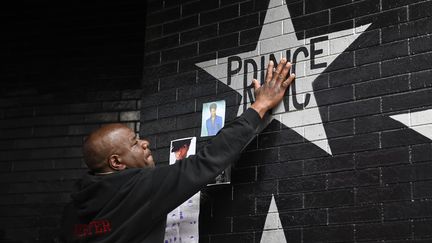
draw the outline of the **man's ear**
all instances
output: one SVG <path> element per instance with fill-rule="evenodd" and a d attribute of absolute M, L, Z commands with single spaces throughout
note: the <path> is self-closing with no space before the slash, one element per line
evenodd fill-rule
<path fill-rule="evenodd" d="M 108 163 L 111 169 L 118 171 L 120 171 L 126 169 L 126 165 L 122 163 L 120 156 L 116 154 L 113 154 L 112 156 L 111 154 L 108 160 Z"/>

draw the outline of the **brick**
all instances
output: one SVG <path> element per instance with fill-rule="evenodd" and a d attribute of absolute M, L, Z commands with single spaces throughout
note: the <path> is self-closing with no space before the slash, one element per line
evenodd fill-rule
<path fill-rule="evenodd" d="M 304 200 L 305 208 L 320 207 L 332 207 L 348 205 L 354 205 L 354 190 L 333 190 L 331 191 L 317 192 L 309 193 L 305 193 L 305 198 Z"/>
<path fill-rule="evenodd" d="M 406 202 L 396 202 L 389 204 L 384 204 L 384 220 L 399 220 L 421 218 L 427 218 L 432 216 L 432 201 L 408 201 Z"/>
<path fill-rule="evenodd" d="M 239 5 L 235 4 L 210 11 L 200 14 L 200 23 L 201 25 L 205 25 L 220 22 L 225 20 L 234 18 L 239 16 Z"/>
<path fill-rule="evenodd" d="M 432 53 L 424 53 L 426 54 L 421 54 L 393 60 L 386 61 L 382 62 L 382 77 L 390 76 L 412 72 L 425 70 L 429 68 L 432 64 Z"/>
<path fill-rule="evenodd" d="M 363 100 L 334 105 L 329 106 L 329 116 L 331 121 L 350 118 L 362 116 L 367 115 L 371 115 L 379 113 L 381 109 L 381 100 L 378 98 L 372 98 L 374 99 Z"/>
<path fill-rule="evenodd" d="M 406 8 L 400 8 L 392 10 L 383 12 L 381 12 L 377 13 L 363 17 L 361 17 L 355 20 L 355 25 L 358 26 L 365 25 L 371 23 L 377 24 L 381 27 L 387 26 L 391 26 L 399 23 L 407 21 L 408 17 Z"/>
<path fill-rule="evenodd" d="M 382 134 L 381 143 L 383 148 L 384 148 L 407 145 L 424 143 L 428 141 L 429 139 L 417 133 L 412 130 L 407 128 L 407 129 L 398 130 L 392 131 L 386 131 L 382 132 Z"/>
<path fill-rule="evenodd" d="M 410 53 L 411 54 L 416 55 L 414 54 L 419 54 L 431 51 L 432 49 L 431 45 L 430 44 L 432 41 L 432 37 L 430 36 L 422 36 L 410 39 L 409 43 Z"/>
<path fill-rule="evenodd" d="M 250 1 L 246 2 L 240 3 L 240 7 L 239 12 L 240 10 L 240 16 L 246 15 L 249 14 L 254 11 L 254 3 L 253 1 Z"/>
<path fill-rule="evenodd" d="M 335 88 L 322 90 L 314 92 L 316 99 L 320 106 L 324 106 L 334 104 L 351 101 L 353 101 L 354 95 L 354 90 L 352 86 L 348 85 L 349 86 L 344 86 Z"/>
<path fill-rule="evenodd" d="M 374 185 L 379 187 L 380 181 L 380 171 L 377 169 L 368 169 L 364 170 L 361 170 L 341 172 L 332 173 L 328 174 L 328 188 L 331 189 L 350 187 L 370 186 Z"/>
<path fill-rule="evenodd" d="M 416 145 L 412 146 L 412 152 L 411 150 L 412 157 L 412 161 L 415 162 L 429 161 L 432 160 L 432 148 L 430 144 L 428 143 L 424 144 Z"/>
<path fill-rule="evenodd" d="M 262 230 L 266 217 L 266 215 L 260 215 L 258 216 L 245 216 L 233 217 L 233 232 L 242 232 L 255 231 Z"/>
<path fill-rule="evenodd" d="M 382 179 L 383 183 L 390 183 L 409 182 L 415 180 L 415 170 L 414 166 L 410 165 L 400 165 L 402 166 L 398 166 L 386 167 L 382 168 Z"/>
<path fill-rule="evenodd" d="M 304 174 L 311 174 L 328 172 L 335 171 L 350 169 L 354 169 L 354 163 L 353 156 L 351 155 L 334 155 L 336 156 L 329 157 L 319 158 L 304 160 Z"/>
<path fill-rule="evenodd" d="M 432 2 L 428 1 L 426 2 L 419 3 L 417 4 L 413 4 L 409 5 L 409 14 L 411 22 L 413 20 L 432 16 Z"/>
<path fill-rule="evenodd" d="M 242 16 L 234 19 L 222 22 L 219 25 L 219 34 L 221 35 L 236 32 L 247 29 L 256 27 L 259 23 L 259 15 L 257 14 L 252 14 L 250 15 Z"/>
<path fill-rule="evenodd" d="M 411 88 L 414 89 L 418 89 L 423 88 L 432 87 L 432 79 L 430 79 L 431 75 L 432 75 L 432 71 L 428 70 L 427 71 L 423 71 L 414 73 L 411 74 Z"/>
<path fill-rule="evenodd" d="M 187 30 L 198 26 L 198 15 L 192 15 L 194 16 L 189 16 L 184 18 L 175 20 L 174 22 L 170 22 L 163 25 L 163 35 L 166 35 Z"/>
<path fill-rule="evenodd" d="M 175 130 L 176 128 L 176 121 L 175 117 L 168 117 L 170 118 L 160 119 L 158 120 L 141 123 L 140 130 L 140 135 L 146 136 L 159 133 Z"/>
<path fill-rule="evenodd" d="M 201 53 L 199 56 L 182 60 L 179 61 L 179 73 L 181 74 L 187 72 L 193 71 L 197 71 L 197 69 L 196 63 L 203 62 L 201 61 L 206 61 L 214 59 L 218 59 L 216 57 L 216 50 L 215 52 L 207 53 L 202 55 Z M 203 72 L 205 71 L 199 70 L 198 71 L 199 72 Z M 211 78 L 215 79 L 214 77 Z"/>
<path fill-rule="evenodd" d="M 432 20 L 431 18 L 427 18 L 419 20 L 388 27 L 389 28 L 382 28 L 382 42 L 384 43 L 401 40 L 411 37 L 426 35 L 432 32 L 432 28 L 431 24 Z"/>
<path fill-rule="evenodd" d="M 283 193 L 295 193 L 313 191 L 321 191 L 326 189 L 326 181 L 327 179 L 325 175 L 312 175 L 314 176 L 309 176 L 299 177 L 288 179 L 280 180 L 278 186 L 278 192 Z"/>
<path fill-rule="evenodd" d="M 329 142 L 333 149 L 332 150 L 333 154 L 338 154 L 351 152 L 355 152 L 369 150 L 378 149 L 380 144 L 379 143 L 379 134 L 375 134 L 371 133 L 373 134 L 355 135 L 357 136 L 339 138 L 331 139 Z"/>
<path fill-rule="evenodd" d="M 291 227 L 306 226 L 321 225 L 326 223 L 326 211 L 322 209 L 305 209 L 307 210 L 293 211 L 292 211 L 284 213 L 280 213 L 279 216 L 281 220 L 284 227 Z"/>
<path fill-rule="evenodd" d="M 394 42 L 382 45 L 370 47 L 363 49 L 357 50 L 355 55 L 356 59 L 355 60 L 357 65 L 362 65 L 375 62 L 379 62 L 385 60 L 387 60 L 399 57 L 403 57 L 408 55 L 408 43 L 407 39 L 402 41 Z"/>
<path fill-rule="evenodd" d="M 218 25 L 216 24 L 211 24 L 213 25 L 208 25 L 191 30 L 189 30 L 185 31 L 180 34 L 180 40 L 181 44 L 189 43 L 217 37 L 218 29 Z"/>
<path fill-rule="evenodd" d="M 219 0 L 208 0 L 204 2 L 200 1 L 197 1 L 189 3 L 186 3 L 182 5 L 182 16 L 186 16 L 196 14 L 205 11 L 212 10 L 219 7 Z"/>
<path fill-rule="evenodd" d="M 330 208 L 328 214 L 330 224 L 339 224 L 343 223 L 344 224 L 348 223 L 361 222 L 366 222 L 381 221 L 381 207 L 378 205 L 370 205 L 366 207 L 354 207 L 334 208 Z"/>
<path fill-rule="evenodd" d="M 261 148 L 266 148 L 284 145 L 291 144 L 299 143 L 300 142 L 304 142 L 304 138 L 298 134 L 298 133 L 291 129 L 284 129 L 282 130 L 277 132 L 267 133 L 260 134 L 258 137 L 258 146 Z"/>
<path fill-rule="evenodd" d="M 356 238 L 359 240 L 370 240 L 374 239 L 375 240 L 384 239 L 388 240 L 397 239 L 405 239 L 411 237 L 410 226 L 410 222 L 383 222 L 385 223 L 366 224 L 362 224 L 356 225 Z"/>
<path fill-rule="evenodd" d="M 409 90 L 409 75 L 403 75 L 399 76 L 381 79 L 375 80 L 368 82 L 361 83 L 354 86 L 356 99 L 360 99 L 369 98 L 377 96 L 389 95 L 390 94 L 398 93 Z"/>
<path fill-rule="evenodd" d="M 355 120 L 355 133 L 358 134 L 368 133 L 373 132 L 390 130 L 403 128 L 407 126 L 387 116 L 383 115 L 374 115 L 372 116 L 360 117 L 356 117 Z"/>
<path fill-rule="evenodd" d="M 194 43 L 187 45 L 168 50 L 162 52 L 162 62 L 166 62 L 184 59 L 192 57 L 197 56 L 198 52 L 198 45 L 197 43 Z"/>
<path fill-rule="evenodd" d="M 330 81 L 330 87 L 336 87 L 344 85 L 353 84 L 375 79 L 380 78 L 380 68 L 378 63 L 373 63 L 375 64 L 370 64 L 357 67 L 349 69 L 345 69 L 340 71 L 330 73 L 329 79 Z"/>
<path fill-rule="evenodd" d="M 156 53 L 147 54 L 145 55 L 144 60 L 144 65 L 145 67 L 157 65 L 160 65 L 161 61 L 161 52 L 154 52 Z"/>
<path fill-rule="evenodd" d="M 125 112 L 120 112 L 120 121 L 139 121 L 140 119 L 140 112 L 138 111 L 127 111 Z"/>
<path fill-rule="evenodd" d="M 292 16 L 293 19 L 292 19 L 294 27 L 296 31 L 297 32 L 310 29 L 319 27 L 320 26 L 324 26 L 330 24 L 329 19 L 329 11 L 322 11 L 318 12 L 315 12 L 311 14 L 305 15 L 298 17 Z"/>
<path fill-rule="evenodd" d="M 55 137 L 35 138 L 31 138 L 16 140 L 14 140 L 13 144 L 13 148 L 16 149 L 22 149 L 39 148 L 60 147 L 78 146 L 82 145 L 82 138 L 80 137 L 76 137 L 68 136 L 66 137 Z"/>
<path fill-rule="evenodd" d="M 354 158 L 356 163 L 356 167 L 359 168 L 372 167 L 376 167 L 386 165 L 401 164 L 401 163 L 405 164 L 409 163 L 409 147 L 395 147 L 397 148 L 384 149 L 380 149 L 375 151 L 371 151 L 359 152 L 354 154 Z"/>
<path fill-rule="evenodd" d="M 303 165 L 302 167 L 303 162 L 287 162 L 283 163 L 271 164 L 263 166 L 258 166 L 257 169 L 257 178 L 260 182 L 262 180 L 275 179 L 280 179 L 294 176 L 298 175 L 302 175 Z"/>
<path fill-rule="evenodd" d="M 395 8 L 408 5 L 408 4 L 412 3 L 412 0 L 383 0 L 382 2 L 382 6 L 383 10 L 387 10 L 393 8 Z"/>
<path fill-rule="evenodd" d="M 303 238 L 304 242 L 318 242 L 323 240 L 327 242 L 347 242 L 354 241 L 354 226 L 350 225 L 345 225 L 341 226 L 322 226 L 318 227 L 306 228 L 303 231 Z"/>
<path fill-rule="evenodd" d="M 417 220 L 413 222 L 413 227 L 414 237 L 417 238 L 431 237 L 432 235 L 432 220 L 428 219 L 424 220 Z"/>
<path fill-rule="evenodd" d="M 349 68 L 353 68 L 355 66 L 354 53 L 353 51 L 346 51 L 340 54 L 339 54 L 335 61 L 322 72 L 325 73 L 331 73 L 335 71 L 341 70 Z M 339 85 L 341 86 L 344 85 L 345 80 L 343 81 L 340 80 L 335 82 L 331 86 L 329 81 L 329 87 L 333 87 Z M 337 75 L 334 77 L 344 78 L 338 75 L 340 74 L 336 73 L 332 75 Z M 356 74 L 356 76 L 358 75 L 360 74 Z"/>
<path fill-rule="evenodd" d="M 208 40 L 202 41 L 199 44 L 199 53 L 201 56 L 201 54 L 228 48 L 232 48 L 233 47 L 238 46 L 238 33 L 227 35 L 221 37 L 213 38 Z"/>
<path fill-rule="evenodd" d="M 344 21 L 336 23 L 330 23 L 329 25 L 321 26 L 317 28 L 310 29 L 305 31 L 305 37 L 308 38 L 324 35 L 326 35 L 330 33 L 344 30 L 351 29 L 354 25 L 353 20 L 346 20 L 348 21 Z"/>
<path fill-rule="evenodd" d="M 276 181 L 257 181 L 259 182 L 245 184 L 241 184 L 233 185 L 233 190 L 235 196 L 235 194 L 242 195 L 253 195 L 257 197 L 260 196 L 268 196 L 276 193 L 277 188 L 276 183 Z"/>
<path fill-rule="evenodd" d="M 216 91 L 217 87 L 216 82 L 209 82 L 209 83 L 193 85 L 194 86 L 188 86 L 180 87 L 178 90 L 178 100 L 180 101 L 193 98 L 212 95 L 216 95 Z"/>
<path fill-rule="evenodd" d="M 196 83 L 196 72 L 192 71 L 194 72 L 186 72 L 181 74 L 165 77 L 160 79 L 160 89 L 161 91 L 166 90 L 172 88 L 182 87 L 183 86 L 192 85 Z M 178 81 L 181 80 L 181 82 Z"/>
<path fill-rule="evenodd" d="M 366 204 L 375 204 L 380 202 L 384 202 L 402 200 L 411 200 L 411 190 L 409 184 L 404 183 L 402 184 L 389 184 L 382 187 L 372 187 L 358 188 L 356 195 L 356 203 L 361 205 Z"/>
<path fill-rule="evenodd" d="M 87 123 L 98 123 L 111 122 L 115 122 L 119 121 L 119 113 L 115 112 L 106 112 L 102 113 L 98 113 L 88 114 L 84 116 L 84 121 Z"/>
<path fill-rule="evenodd" d="M 302 194 L 281 194 L 277 195 L 274 195 L 276 204 L 279 212 L 281 213 L 295 209 L 301 209 L 303 206 L 303 198 Z M 266 214 L 269 210 L 270 203 L 271 201 L 271 197 L 257 197 L 256 200 L 256 213 L 261 213 Z"/>
<path fill-rule="evenodd" d="M 179 34 L 177 33 L 167 36 L 166 36 L 149 41 L 145 43 L 145 51 L 146 49 L 148 53 L 162 50 L 171 48 L 176 47 L 179 45 Z"/>
<path fill-rule="evenodd" d="M 380 8 L 380 2 L 377 0 L 366 0 L 368 1 L 363 1 L 355 2 L 352 4 L 346 5 L 332 9 L 330 10 L 331 14 L 331 22 L 334 23 L 354 18 L 363 16 L 374 13 L 379 12 Z"/>
<path fill-rule="evenodd" d="M 432 198 L 432 181 L 421 181 L 417 182 L 414 182 L 413 187 L 413 197 L 416 199 L 428 199 Z"/>
<path fill-rule="evenodd" d="M 310 143 L 303 143 L 301 144 L 297 144 L 286 146 L 280 147 L 280 160 L 283 161 L 294 160 L 307 159 L 320 157 L 327 156 L 328 154 L 320 148 L 315 145 L 316 144 Z"/>
<path fill-rule="evenodd" d="M 259 37 L 261 32 L 262 26 L 254 28 L 253 28 L 241 31 L 240 32 L 240 45 L 255 44 L 257 43 Z"/>
<path fill-rule="evenodd" d="M 343 5 L 348 4 L 352 2 L 351 0 L 338 0 L 334 1 L 318 0 L 319 1 L 313 0 L 306 0 L 305 3 L 305 8 L 306 14 L 319 11 L 325 10 Z"/>
<path fill-rule="evenodd" d="M 147 26 L 149 26 L 159 24 L 170 21 L 171 20 L 175 20 L 179 18 L 180 16 L 180 7 L 173 7 L 175 8 L 165 9 L 163 9 L 165 10 L 154 13 L 151 13 L 146 15 L 146 22 Z"/>
<path fill-rule="evenodd" d="M 331 138 L 345 136 L 354 135 L 354 119 L 349 119 L 345 120 L 328 122 L 324 123 L 325 130 L 327 135 L 327 138 Z"/>
<path fill-rule="evenodd" d="M 102 105 L 102 109 L 106 111 L 111 111 L 128 110 L 137 109 L 137 102 L 134 100 L 130 100 L 128 101 L 121 101 L 103 102 Z"/>

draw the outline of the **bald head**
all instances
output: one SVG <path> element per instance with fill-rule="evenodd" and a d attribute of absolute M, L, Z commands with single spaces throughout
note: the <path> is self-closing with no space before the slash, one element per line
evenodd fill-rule
<path fill-rule="evenodd" d="M 104 172 L 108 170 L 109 166 L 108 162 L 109 156 L 115 152 L 116 146 L 116 135 L 119 131 L 124 130 L 130 130 L 127 126 L 120 124 L 109 124 L 102 127 L 92 132 L 86 139 L 83 145 L 83 149 L 84 159 L 86 163 L 90 170 L 97 172 Z"/>
<path fill-rule="evenodd" d="M 134 131 L 122 124 L 110 124 L 101 127 L 90 134 L 85 141 L 83 145 L 83 149 L 84 159 L 89 169 L 95 172 L 104 172 L 117 171 L 129 168 L 153 167 L 154 163 L 151 151 L 149 147 L 150 143 L 146 140 L 142 140 L 138 139 Z"/>

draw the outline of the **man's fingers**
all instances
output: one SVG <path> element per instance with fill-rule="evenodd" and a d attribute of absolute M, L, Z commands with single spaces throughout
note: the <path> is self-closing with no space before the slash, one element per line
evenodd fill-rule
<path fill-rule="evenodd" d="M 295 74 L 293 73 L 287 78 L 289 79 L 286 79 L 283 83 L 282 81 L 282 86 L 283 88 L 287 88 L 293 81 L 295 78 Z"/>
<path fill-rule="evenodd" d="M 273 61 L 270 61 L 267 68 L 267 72 L 265 82 L 266 83 L 270 82 L 272 80 L 273 74 L 274 65 Z"/>
<path fill-rule="evenodd" d="M 261 87 L 260 82 L 258 80 L 254 79 L 252 80 L 253 86 L 253 87 L 255 91 Z"/>
<path fill-rule="evenodd" d="M 278 79 L 277 81 L 283 83 L 281 82 L 285 81 L 290 69 L 291 69 L 291 65 L 292 66 L 290 62 L 287 62 L 284 66 L 281 73 L 279 74 Z"/>
<path fill-rule="evenodd" d="M 286 66 L 286 58 L 282 58 L 279 63 L 277 67 L 274 75 L 276 76 L 274 77 L 277 83 L 278 82 L 283 82 L 281 81 L 285 80 L 285 77 L 282 77 L 282 69 L 283 71 L 285 64 Z"/>

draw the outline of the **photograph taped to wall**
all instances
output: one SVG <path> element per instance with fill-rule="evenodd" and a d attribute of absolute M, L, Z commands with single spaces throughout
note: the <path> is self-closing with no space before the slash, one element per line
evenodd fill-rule
<path fill-rule="evenodd" d="M 167 215 L 167 219 L 164 242 L 172 242 L 195 243 L 199 243 L 199 230 L 198 225 L 200 205 L 200 192 L 197 193 L 173 210 Z M 195 155 L 196 151 L 196 137 L 189 137 L 178 139 L 171 141 L 170 152 L 170 165 L 176 163 L 176 161 L 189 157 L 191 155 Z"/>
<path fill-rule="evenodd" d="M 216 135 L 219 130 L 224 126 L 225 118 L 226 104 L 225 100 L 218 100 L 220 101 L 215 101 L 203 104 L 202 115 L 201 133 L 201 137 L 212 136 Z"/>
<path fill-rule="evenodd" d="M 186 137 L 188 138 L 184 138 L 173 140 L 171 141 L 170 152 L 169 165 L 173 164 L 178 160 L 180 160 L 186 158 L 191 155 L 194 155 L 196 152 L 196 137 Z"/>
<path fill-rule="evenodd" d="M 231 166 L 224 170 L 215 178 L 214 182 L 207 184 L 207 186 L 221 185 L 224 184 L 230 184 L 231 180 Z"/>

